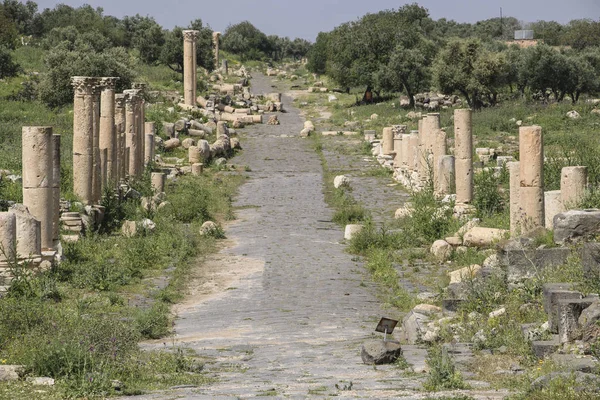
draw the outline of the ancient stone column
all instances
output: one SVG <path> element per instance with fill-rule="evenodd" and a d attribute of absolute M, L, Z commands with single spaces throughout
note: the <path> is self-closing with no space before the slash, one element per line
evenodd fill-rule
<path fill-rule="evenodd" d="M 138 102 L 138 91 L 133 89 L 124 91 L 126 95 L 125 101 L 126 111 L 125 115 L 126 135 L 126 146 L 129 150 L 129 157 L 127 173 L 130 177 L 136 177 L 140 175 L 139 167 L 140 165 L 138 158 L 139 153 L 138 149 L 139 141 L 139 127 L 138 129 L 139 117 L 137 114 Z"/>
<path fill-rule="evenodd" d="M 102 88 L 100 85 L 100 78 L 95 78 L 95 83 L 93 97 L 93 150 L 92 155 L 93 157 L 92 182 L 93 204 L 99 204 L 102 196 L 102 175 L 101 166 L 100 137 L 100 97 Z"/>
<path fill-rule="evenodd" d="M 146 84 L 138 82 L 132 84 L 132 87 L 138 91 L 138 101 L 137 106 L 136 113 L 138 132 L 138 152 L 137 159 L 139 163 L 138 169 L 140 176 L 143 172 L 145 167 L 145 121 L 145 109 L 146 105 L 145 98 Z"/>
<path fill-rule="evenodd" d="M 542 128 L 538 126 L 520 127 L 520 198 L 521 208 L 523 212 L 523 219 L 521 228 L 524 233 L 531 231 L 538 227 L 543 227 L 545 222 L 544 213 L 543 166 L 544 162 L 543 141 Z"/>
<path fill-rule="evenodd" d="M 125 140 L 126 136 L 125 132 L 126 108 L 125 102 L 126 96 L 125 94 L 115 94 L 115 129 L 116 133 L 115 142 L 116 145 L 115 150 L 116 169 L 117 175 L 115 181 L 116 184 L 125 177 L 126 173 L 125 156 L 125 147 L 126 149 Z"/>
<path fill-rule="evenodd" d="M 99 147 L 102 152 L 106 148 L 106 170 L 102 170 L 102 175 L 106 180 L 101 182 L 103 189 L 108 182 L 117 182 L 116 163 L 117 136 L 115 126 L 115 89 L 116 83 L 119 78 L 111 77 L 105 77 L 100 79 L 101 92 L 100 107 L 100 130 Z"/>
<path fill-rule="evenodd" d="M 144 163 L 146 166 L 153 162 L 155 157 L 155 122 L 145 122 L 145 130 Z"/>
<path fill-rule="evenodd" d="M 472 158 L 473 150 L 472 121 L 472 110 L 468 109 L 460 109 L 454 111 L 455 155 L 456 185 L 456 203 L 470 204 L 473 199 L 473 162 Z"/>
<path fill-rule="evenodd" d="M 213 37 L 214 54 L 215 66 L 215 70 L 218 70 L 219 66 L 219 44 L 221 32 L 213 32 L 212 39 Z"/>
<path fill-rule="evenodd" d="M 430 155 L 434 150 L 434 145 L 436 140 L 435 133 L 441 129 L 441 122 L 439 113 L 428 113 L 426 118 L 423 120 L 424 127 L 423 125 L 426 147 L 426 149 Z"/>
<path fill-rule="evenodd" d="M 196 164 L 192 164 L 192 175 L 197 176 L 202 175 L 203 171 L 203 164 L 201 163 L 194 163 Z"/>
<path fill-rule="evenodd" d="M 184 44 L 184 103 L 189 106 L 195 106 L 196 98 L 196 53 L 195 51 L 197 38 L 200 31 L 192 30 L 183 30 Z"/>
<path fill-rule="evenodd" d="M 153 187 L 155 193 L 160 193 L 164 192 L 165 187 L 166 175 L 163 173 L 157 173 L 153 172 L 151 175 L 151 181 L 152 189 Z"/>
<path fill-rule="evenodd" d="M 569 167 L 564 167 L 561 172 L 561 199 L 563 206 L 567 209 L 577 207 L 584 197 L 587 185 L 587 172 L 588 170 L 586 166 L 573 166 Z"/>
<path fill-rule="evenodd" d="M 394 137 L 393 132 L 391 127 L 385 127 L 387 128 L 383 128 L 383 133 L 382 137 L 383 145 L 383 155 L 393 155 L 394 151 Z"/>
<path fill-rule="evenodd" d="M 433 139 L 433 145 L 432 149 L 433 157 L 433 174 L 434 188 L 436 192 L 441 193 L 441 181 L 442 171 L 440 170 L 441 164 L 441 160 L 447 153 L 447 135 L 445 131 L 439 129 L 434 131 L 432 135 Z"/>
<path fill-rule="evenodd" d="M 412 171 L 419 171 L 419 166 L 421 165 L 420 142 L 420 136 L 418 131 L 411 131 L 410 135 L 409 156 L 409 163 Z"/>
<path fill-rule="evenodd" d="M 399 134 L 394 136 L 393 142 L 394 160 L 393 159 L 394 165 L 393 163 L 394 168 L 400 168 L 402 165 L 402 143 L 403 135 Z"/>
<path fill-rule="evenodd" d="M 16 227 L 16 235 L 17 239 L 16 250 L 17 258 L 22 260 L 25 259 L 32 259 L 38 257 L 42 254 L 41 239 L 41 223 L 33 216 L 25 205 L 21 204 L 16 204 L 8 210 L 15 215 Z"/>
<path fill-rule="evenodd" d="M 0 212 L 0 261 L 6 262 L 7 261 L 12 261 L 15 259 L 16 245 L 16 217 L 14 213 L 6 212 Z"/>
<path fill-rule="evenodd" d="M 409 156 L 410 150 L 410 134 L 404 134 L 400 136 L 402 136 L 401 149 L 401 166 L 403 169 L 407 169 L 409 164 L 410 154 Z"/>
<path fill-rule="evenodd" d="M 509 172 L 510 181 L 509 186 L 510 193 L 509 191 L 510 198 L 509 202 L 510 206 L 510 226 L 511 236 L 515 237 L 520 234 L 521 228 L 521 220 L 522 214 L 520 206 L 520 162 L 509 162 L 506 164 Z M 457 185 L 459 181 L 457 177 Z"/>
<path fill-rule="evenodd" d="M 447 195 L 452 193 L 452 184 L 455 178 L 455 157 L 451 155 L 445 155 L 440 157 L 437 165 L 437 169 L 439 172 L 437 193 L 440 195 Z"/>
<path fill-rule="evenodd" d="M 95 79 L 90 77 L 72 77 L 72 83 L 74 90 L 74 119 L 73 142 L 73 190 L 75 195 L 86 205 L 91 205 L 93 202 L 92 177 L 93 173 L 93 136 L 94 132 L 93 125 L 93 96 Z"/>
<path fill-rule="evenodd" d="M 55 209 L 53 198 L 54 174 L 52 157 L 53 153 L 52 127 L 22 127 L 22 134 L 23 191 L 23 203 L 29 210 L 32 216 L 41 223 L 41 245 L 44 250 L 53 248 L 53 213 Z"/>
<path fill-rule="evenodd" d="M 188 150 L 188 156 L 190 165 L 191 164 L 199 163 L 203 160 L 199 147 L 195 146 L 190 146 Z"/>
<path fill-rule="evenodd" d="M 553 228 L 553 220 L 556 215 L 565 211 L 562 201 L 561 196 L 561 191 L 559 190 L 544 192 L 545 220 L 545 228 L 552 230 Z"/>
<path fill-rule="evenodd" d="M 61 181 L 61 167 L 60 163 L 61 159 L 61 135 L 57 134 L 52 134 L 52 154 L 53 176 L 52 194 L 53 202 L 53 214 L 52 231 L 53 247 L 56 249 L 60 239 L 60 199 L 61 193 L 60 189 Z"/>

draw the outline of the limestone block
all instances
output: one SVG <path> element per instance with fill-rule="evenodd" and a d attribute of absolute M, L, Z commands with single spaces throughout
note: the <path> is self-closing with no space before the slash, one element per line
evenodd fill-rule
<path fill-rule="evenodd" d="M 340 176 L 336 176 L 334 180 L 334 187 L 337 189 L 343 187 L 349 187 L 350 185 L 350 179 L 344 175 L 338 175 Z"/>
<path fill-rule="evenodd" d="M 190 138 L 185 138 L 181 143 L 181 144 L 184 149 L 188 149 L 192 146 L 195 146 L 196 143 L 194 139 Z"/>
<path fill-rule="evenodd" d="M 557 243 L 562 243 L 566 241 L 576 241 L 588 237 L 592 237 L 598 235 L 600 232 L 600 210 L 596 209 L 590 210 L 572 210 L 556 215 L 553 223 L 554 227 L 554 241 Z"/>
<path fill-rule="evenodd" d="M 494 245 L 495 243 L 504 238 L 508 235 L 508 231 L 500 229 L 490 228 L 475 227 L 468 231 L 464 236 L 464 245 L 471 247 L 489 247 Z"/>
<path fill-rule="evenodd" d="M 450 280 L 450 284 L 460 283 L 464 281 L 468 281 L 473 279 L 477 277 L 481 273 L 482 267 L 477 264 L 454 271 L 448 273 Z"/>
<path fill-rule="evenodd" d="M 552 191 L 544 192 L 545 220 L 545 225 L 546 229 L 553 230 L 553 220 L 556 215 L 565 211 L 562 200 L 561 195 L 561 190 Z"/>
<path fill-rule="evenodd" d="M 452 247 L 449 243 L 444 240 L 436 240 L 432 245 L 430 249 L 430 253 L 434 255 L 434 256 L 438 261 L 443 262 L 447 261 L 450 257 L 453 251 Z"/>
<path fill-rule="evenodd" d="M 519 131 L 520 167 L 520 177 L 521 187 L 543 187 L 543 166 L 544 162 L 543 141 L 542 128 L 538 126 L 529 126 L 525 127 L 521 127 Z"/>
<path fill-rule="evenodd" d="M 163 144 L 165 149 L 168 150 L 174 149 L 180 147 L 181 145 L 181 141 L 177 138 L 171 138 L 173 139 L 166 140 Z"/>
<path fill-rule="evenodd" d="M 162 193 L 166 190 L 165 189 L 166 174 L 162 173 L 154 172 L 151 175 L 151 184 L 153 189 L 155 193 Z"/>
<path fill-rule="evenodd" d="M 43 250 L 53 248 L 53 214 L 54 210 L 53 203 L 53 192 L 52 188 L 38 188 L 34 189 L 23 189 L 23 204 L 28 208 L 31 215 L 41 223 L 41 245 Z"/>
<path fill-rule="evenodd" d="M 16 217 L 14 213 L 4 212 L 0 212 L 0 261 L 5 261 L 14 259 L 16 248 Z"/>
<path fill-rule="evenodd" d="M 189 163 L 192 164 L 199 163 L 203 161 L 199 148 L 196 146 L 190 146 L 188 150 L 188 155 Z"/>
<path fill-rule="evenodd" d="M 472 159 L 461 159 L 457 158 L 454 160 L 455 170 L 455 176 L 457 203 L 471 204 L 473 197 L 473 166 Z"/>
<path fill-rule="evenodd" d="M 374 365 L 393 364 L 402 354 L 402 349 L 399 343 L 390 341 L 385 342 L 382 340 L 369 340 L 363 344 L 361 351 L 361 357 L 364 363 L 368 365 Z"/>
<path fill-rule="evenodd" d="M 414 311 L 410 311 L 404 318 L 402 324 L 402 332 L 401 336 L 402 340 L 411 345 L 413 345 L 421 342 L 427 330 L 427 326 L 431 319 L 426 315 Z"/>
<path fill-rule="evenodd" d="M 16 204 L 8 211 L 14 214 L 16 219 L 17 257 L 21 259 L 28 258 L 34 258 L 37 256 L 41 255 L 42 248 L 41 243 L 41 223 L 32 216 L 27 208 L 21 204 Z"/>
<path fill-rule="evenodd" d="M 346 239 L 344 240 L 352 240 L 352 238 L 362 231 L 363 227 L 363 225 L 355 224 L 348 224 L 350 225 L 346 225 L 344 238 Z"/>
<path fill-rule="evenodd" d="M 197 176 L 198 176 L 202 175 L 203 171 L 203 164 L 201 163 L 194 163 L 196 164 L 192 164 L 192 175 Z"/>
<path fill-rule="evenodd" d="M 522 233 L 530 232 L 539 227 L 543 227 L 545 222 L 544 213 L 545 211 L 543 187 L 529 187 L 521 186 L 519 193 L 520 208 L 522 213 L 521 228 Z M 525 161 L 521 161 L 522 166 Z M 521 172 L 524 170 L 521 167 Z"/>
<path fill-rule="evenodd" d="M 564 167 L 561 172 L 561 200 L 565 208 L 574 208 L 580 203 L 584 196 L 587 185 L 587 167 L 583 166 L 573 166 L 569 167 Z"/>
<path fill-rule="evenodd" d="M 382 134 L 383 142 L 383 155 L 393 155 L 394 151 L 394 138 L 393 131 L 391 127 L 387 127 L 383 129 L 383 136 Z"/>
<path fill-rule="evenodd" d="M 439 158 L 437 166 L 439 175 L 438 182 L 438 191 L 437 191 L 439 195 L 446 195 L 452 193 L 452 184 L 455 179 L 455 157 L 450 155 L 444 155 Z"/>
<path fill-rule="evenodd" d="M 196 146 L 199 150 L 202 162 L 206 161 L 210 159 L 211 155 L 210 145 L 208 141 L 204 140 L 199 140 L 196 145 Z M 230 144 L 231 146 L 231 141 Z"/>

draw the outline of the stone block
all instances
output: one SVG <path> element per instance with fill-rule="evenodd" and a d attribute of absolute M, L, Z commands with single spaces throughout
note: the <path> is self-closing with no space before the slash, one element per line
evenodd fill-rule
<path fill-rule="evenodd" d="M 475 227 L 470 230 L 464 235 L 464 245 L 471 247 L 489 247 L 495 244 L 499 241 L 508 236 L 509 232 L 505 230 L 499 229 L 489 228 Z"/>
<path fill-rule="evenodd" d="M 570 242 L 579 240 L 587 237 L 594 236 L 600 233 L 600 210 L 596 209 L 591 209 L 589 210 L 572 210 L 556 215 L 554 219 L 554 241 L 557 243 Z"/>
<path fill-rule="evenodd" d="M 464 281 L 470 281 L 478 276 L 482 269 L 481 265 L 473 265 L 454 271 L 448 273 L 450 280 L 450 284 L 460 283 Z"/>
<path fill-rule="evenodd" d="M 355 236 L 362 231 L 363 227 L 363 225 L 355 224 L 351 224 L 346 226 L 345 230 L 345 234 L 344 236 L 345 240 L 350 240 Z"/>
<path fill-rule="evenodd" d="M 551 340 L 543 341 L 533 341 L 531 345 L 532 345 L 532 349 L 535 355 L 539 359 L 544 359 L 558 350 L 560 343 L 558 339 L 558 335 L 554 335 L 554 336 Z"/>
<path fill-rule="evenodd" d="M 581 336 L 581 328 L 578 321 L 584 309 L 588 308 L 596 299 L 583 298 L 585 299 L 559 299 L 557 307 L 558 315 L 558 330 L 559 340 L 561 344 L 570 342 L 579 339 Z"/>
<path fill-rule="evenodd" d="M 566 263 L 568 258 L 572 253 L 571 249 L 567 248 L 522 249 L 509 249 L 503 248 L 499 254 L 501 262 L 507 269 L 507 281 L 513 283 L 532 278 L 537 274 L 548 268 L 560 266 Z"/>
<path fill-rule="evenodd" d="M 361 357 L 364 363 L 368 365 L 374 365 L 393 364 L 402 354 L 402 349 L 399 343 L 394 341 L 370 340 L 363 344 L 361 352 Z"/>
<path fill-rule="evenodd" d="M 581 293 L 577 291 L 571 290 L 572 284 L 564 283 L 552 283 L 548 284 L 545 284 L 543 288 L 544 300 L 544 309 L 548 316 L 549 322 L 549 328 L 550 332 L 555 334 L 559 332 L 560 319 L 559 310 L 559 302 L 562 300 L 579 300 L 583 297 Z"/>
<path fill-rule="evenodd" d="M 430 251 L 435 257 L 438 261 L 443 262 L 449 259 L 452 253 L 452 247 L 449 243 L 444 240 L 436 240 L 432 245 Z"/>

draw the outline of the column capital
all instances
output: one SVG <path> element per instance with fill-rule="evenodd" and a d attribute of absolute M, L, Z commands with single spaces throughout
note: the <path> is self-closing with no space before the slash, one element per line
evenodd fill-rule
<path fill-rule="evenodd" d="M 197 39 L 199 35 L 199 31 L 195 30 L 185 30 L 183 31 L 182 31 L 185 42 L 186 41 L 196 42 Z"/>
<path fill-rule="evenodd" d="M 84 76 L 75 76 L 71 78 L 71 84 L 73 87 L 76 95 L 80 95 L 81 96 L 86 95 L 90 95 L 94 94 L 95 87 L 96 83 L 96 78 Z"/>
<path fill-rule="evenodd" d="M 127 109 L 131 109 L 137 105 L 140 99 L 140 90 L 138 89 L 129 89 L 123 91 L 124 97 L 125 105 Z"/>
<path fill-rule="evenodd" d="M 147 87 L 148 85 L 147 83 L 139 82 L 136 82 L 132 83 L 132 89 L 137 90 L 138 90 L 143 93 Z"/>
<path fill-rule="evenodd" d="M 115 95 L 115 107 L 118 108 L 124 108 L 125 106 L 127 95 L 122 93 Z"/>
<path fill-rule="evenodd" d="M 102 77 L 100 78 L 99 79 L 98 84 L 102 91 L 103 90 L 114 90 L 117 82 L 120 78 L 118 77 Z"/>
<path fill-rule="evenodd" d="M 221 36 L 221 32 L 218 32 L 216 31 L 212 33 L 212 35 L 213 39 L 217 39 Z"/>

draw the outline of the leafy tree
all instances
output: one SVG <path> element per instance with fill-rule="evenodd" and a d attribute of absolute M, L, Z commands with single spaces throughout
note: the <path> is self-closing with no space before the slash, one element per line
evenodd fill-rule
<path fill-rule="evenodd" d="M 13 62 L 10 51 L 6 48 L 0 46 L 0 79 L 17 75 L 19 73 L 20 69 L 19 65 Z"/>
<path fill-rule="evenodd" d="M 547 44 L 551 46 L 558 46 L 562 41 L 562 37 L 566 31 L 565 27 L 559 23 L 555 21 L 542 21 L 544 20 L 530 24 L 530 29 L 534 30 L 534 38 L 543 40 Z"/>
<path fill-rule="evenodd" d="M 557 101 L 561 101 L 569 91 L 572 84 L 570 80 L 573 72 L 571 68 L 570 63 L 566 56 L 548 45 L 541 44 L 536 46 L 528 48 L 523 51 L 523 60 L 520 67 L 519 78 L 521 81 L 521 85 L 526 86 L 534 93 L 540 94 L 547 102 L 552 94 Z"/>
<path fill-rule="evenodd" d="M 17 0 L 4 0 L 2 6 L 8 19 L 12 21 L 19 33 L 23 35 L 31 35 L 33 32 L 34 18 L 37 14 L 38 6 L 35 2 L 31 1 L 24 3 Z M 0 26 L 2 26 L 1 22 Z"/>
<path fill-rule="evenodd" d="M 9 48 L 14 49 L 17 41 L 17 30 L 15 25 L 6 11 L 0 3 L 0 45 Z"/>
<path fill-rule="evenodd" d="M 271 53 L 272 49 L 271 45 L 267 36 L 248 21 L 243 22 L 227 27 L 222 37 L 222 49 L 240 56 L 243 60 L 254 59 L 262 59 Z"/>
<path fill-rule="evenodd" d="M 435 46 L 433 42 L 428 40 L 421 36 L 413 33 L 413 38 L 409 40 L 409 36 L 404 36 L 392 53 L 389 61 L 386 65 L 382 65 L 375 77 L 375 83 L 377 87 L 391 91 L 396 91 L 405 90 L 410 100 L 410 107 L 415 107 L 414 96 L 420 91 L 429 87 L 431 75 L 430 67 L 435 54 Z"/>
<path fill-rule="evenodd" d="M 321 74 L 325 74 L 328 55 L 327 53 L 329 45 L 329 33 L 324 32 L 320 32 L 317 37 L 316 42 L 312 46 L 308 52 L 308 58 L 307 69 L 311 72 Z"/>
<path fill-rule="evenodd" d="M 146 63 L 152 63 L 158 60 L 165 42 L 165 36 L 162 27 L 151 17 L 143 17 L 138 14 L 132 17 L 126 16 L 122 22 L 125 29 L 125 43 L 127 46 L 138 50 L 142 61 Z"/>
<path fill-rule="evenodd" d="M 587 19 L 582 19 L 580 20 L 574 20 L 569 23 L 565 34 L 563 35 L 562 44 L 571 46 L 576 49 L 583 49 L 588 47 L 597 46 L 600 42 L 600 22 L 594 21 Z"/>
<path fill-rule="evenodd" d="M 62 45 L 46 53 L 45 62 L 48 71 L 43 77 L 40 83 L 40 99 L 50 107 L 58 107 L 68 104 L 73 101 L 73 92 L 70 82 L 72 76 L 112 76 L 121 78 L 117 83 L 117 90 L 122 90 L 130 87 L 135 75 L 131 59 L 126 49 L 121 47 L 114 47 L 101 52 L 93 52 L 78 49 L 71 51 Z"/>
<path fill-rule="evenodd" d="M 58 46 L 61 46 L 71 51 L 76 49 L 100 52 L 112 47 L 111 41 L 99 32 L 95 31 L 89 31 L 80 34 L 74 26 L 70 26 L 63 28 L 54 28 L 42 41 L 41 45 L 45 50 L 49 50 Z"/>
<path fill-rule="evenodd" d="M 491 51 L 485 48 L 480 40 L 476 39 L 452 40 L 445 49 L 440 52 L 434 66 L 434 76 L 439 88 L 446 93 L 459 92 L 464 96 L 471 108 L 480 109 L 487 103 L 491 105 L 496 104 L 499 91 L 508 83 L 510 70 L 507 63 L 505 54 Z"/>
<path fill-rule="evenodd" d="M 176 73 L 183 74 L 183 28 L 179 27 L 175 27 L 172 31 L 167 32 L 165 36 L 165 43 L 162 49 L 159 60 L 160 63 L 167 66 Z M 214 62 L 212 38 L 212 30 L 208 25 L 203 26 L 202 20 L 198 19 L 191 22 L 187 28 L 200 31 L 197 41 L 197 64 L 209 71 L 214 70 Z"/>

